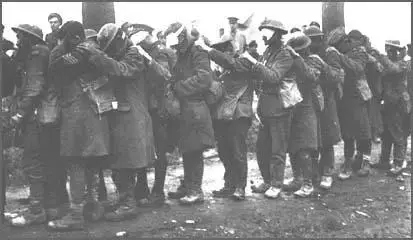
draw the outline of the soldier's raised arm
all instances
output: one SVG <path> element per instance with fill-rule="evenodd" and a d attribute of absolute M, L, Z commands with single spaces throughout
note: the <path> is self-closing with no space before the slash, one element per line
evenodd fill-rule
<path fill-rule="evenodd" d="M 271 65 L 267 66 L 261 63 L 257 63 L 253 68 L 253 71 L 257 73 L 258 77 L 262 79 L 263 81 L 273 83 L 279 84 L 289 70 L 293 67 L 294 61 L 294 60 L 289 51 L 285 49 L 282 49 L 281 51 L 275 58 Z"/>

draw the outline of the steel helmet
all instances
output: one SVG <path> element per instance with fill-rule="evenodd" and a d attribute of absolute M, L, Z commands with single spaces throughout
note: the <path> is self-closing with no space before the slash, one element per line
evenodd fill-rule
<path fill-rule="evenodd" d="M 342 26 L 333 30 L 328 34 L 327 39 L 328 44 L 333 46 L 334 45 L 338 43 L 339 41 L 345 37 L 346 37 L 345 28 Z"/>
<path fill-rule="evenodd" d="M 291 46 L 294 50 L 298 51 L 307 48 L 311 43 L 311 39 L 307 36 L 303 34 L 296 34 L 295 36 L 288 40 L 287 45 Z"/>
<path fill-rule="evenodd" d="M 318 27 L 314 26 L 311 26 L 309 27 L 304 30 L 304 34 L 308 36 L 309 37 L 323 36 L 324 35 L 322 31 Z"/>
<path fill-rule="evenodd" d="M 116 24 L 112 23 L 107 23 L 100 29 L 97 35 L 97 40 L 99 43 L 103 51 L 105 51 L 109 46 L 113 40 L 120 29 Z"/>
<path fill-rule="evenodd" d="M 285 27 L 280 21 L 268 19 L 266 18 L 261 24 L 259 27 L 259 30 L 262 30 L 264 28 L 272 29 L 273 30 L 277 30 L 281 32 L 284 35 L 288 33 L 287 29 Z"/>
<path fill-rule="evenodd" d="M 12 30 L 17 33 L 19 31 L 24 32 L 39 39 L 39 40 L 44 41 L 43 38 L 43 33 L 41 29 L 37 26 L 35 25 L 25 24 L 21 24 L 16 27 L 12 27 Z"/>

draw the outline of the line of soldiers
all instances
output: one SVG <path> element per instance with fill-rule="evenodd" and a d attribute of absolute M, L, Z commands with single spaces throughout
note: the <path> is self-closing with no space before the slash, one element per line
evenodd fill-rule
<path fill-rule="evenodd" d="M 371 47 L 367 37 L 355 29 L 346 35 L 344 28 L 337 28 L 325 36 L 315 23 L 295 34 L 284 45 L 282 38 L 289 32 L 280 21 L 265 18 L 259 27 L 267 47 L 262 57 L 254 51 L 254 44 L 247 50 L 245 39 L 236 27 L 238 18 L 230 18 L 231 34 L 223 36 L 217 43 L 211 44 L 197 29 L 179 22 L 173 24 L 155 37 L 153 28 L 147 25 L 125 23 L 120 27 L 112 23 L 106 24 L 97 32 L 83 27 L 78 21 L 68 21 L 54 31 L 50 39 L 57 39 L 57 45 L 48 49 L 40 28 L 26 23 L 13 28 L 17 35 L 18 47 L 14 58 L 22 68 L 22 84 L 18 93 L 16 111 L 1 120 L 6 129 L 22 127 L 24 136 L 24 169 L 29 180 L 30 192 L 30 208 L 10 221 L 13 226 L 24 226 L 47 222 L 49 228 L 56 230 L 77 230 L 85 228 L 85 220 L 120 221 L 137 217 L 140 207 L 161 206 L 165 200 L 164 186 L 167 167 L 166 153 L 174 151 L 178 146 L 183 158 L 184 177 L 176 191 L 168 193 L 168 197 L 184 205 L 200 203 L 204 200 L 202 182 L 204 169 L 203 152 L 217 145 L 219 156 L 225 168 L 224 188 L 213 192 L 214 197 L 230 197 L 236 200 L 244 200 L 247 181 L 247 133 L 254 117 L 260 122 L 257 144 L 257 160 L 264 183 L 252 187 L 253 192 L 262 194 L 269 199 L 276 199 L 282 191 L 293 191 L 296 196 L 309 197 L 317 186 L 328 190 L 333 184 L 334 146 L 343 138 L 345 160 L 338 177 L 343 180 L 350 178 L 353 172 L 362 177 L 368 176 L 372 162 L 370 158 L 372 136 L 369 113 L 374 97 L 384 100 L 383 122 L 384 128 L 381 159 L 376 167 L 387 169 L 399 178 L 404 167 L 407 138 L 410 132 L 410 100 L 407 82 L 411 83 L 410 61 L 403 61 L 403 48 L 396 42 L 386 42 L 387 57 Z M 110 169 L 119 197 L 115 204 L 106 204 L 102 183 L 102 169 Z M 288 185 L 283 185 L 286 157 L 288 153 L 292 165 L 294 180 Z M 153 188 L 149 189 L 146 170 L 153 164 L 155 171 L 155 182 Z M 221 67 L 221 71 L 215 72 L 211 69 L 211 60 Z M 394 144 L 394 165 L 390 167 L 390 150 Z M 71 200 L 66 191 L 66 174 L 69 178 Z M 254 92 L 258 97 L 258 108 L 253 108 Z M 374 89 L 380 80 L 383 87 L 377 94 Z M 56 18 L 61 25 L 61 18 L 53 14 L 48 20 Z"/>

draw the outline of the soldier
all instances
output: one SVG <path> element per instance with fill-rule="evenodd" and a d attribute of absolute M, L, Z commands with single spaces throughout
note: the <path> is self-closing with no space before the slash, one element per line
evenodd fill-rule
<path fill-rule="evenodd" d="M 290 34 L 296 33 L 297 32 L 301 32 L 301 29 L 300 29 L 296 27 L 292 27 L 294 28 L 290 29 Z"/>
<path fill-rule="evenodd" d="M 87 193 L 86 197 L 87 203 L 92 203 L 84 207 L 90 212 L 95 212 L 95 215 L 88 217 L 95 221 L 99 219 L 101 214 L 100 210 L 101 204 L 95 204 L 99 201 L 104 205 L 106 205 L 107 195 L 107 191 L 105 183 L 103 169 L 106 167 L 103 165 L 98 163 L 96 166 L 92 166 L 86 169 L 86 174 L 88 175 L 86 178 L 87 184 L 86 185 Z M 97 32 L 92 29 L 85 29 L 85 34 L 86 42 L 91 45 L 97 49 L 101 49 L 97 41 Z"/>
<path fill-rule="evenodd" d="M 108 80 L 104 72 L 107 66 L 98 65 L 101 61 L 95 60 L 104 56 L 103 52 L 96 48 L 95 44 L 85 41 L 85 33 L 81 23 L 74 21 L 67 21 L 58 32 L 58 38 L 63 39 L 63 43 L 56 48 L 50 60 L 49 73 L 53 76 L 58 75 L 54 79 L 58 88 L 61 108 L 60 153 L 65 162 L 70 179 L 71 205 L 67 214 L 60 219 L 48 222 L 48 226 L 54 230 L 80 230 L 86 227 L 83 214 L 84 206 L 84 196 L 86 183 L 90 181 L 85 171 L 95 169 L 96 164 L 104 164 L 110 152 L 109 137 L 109 126 L 106 112 L 113 110 L 115 100 L 107 84 Z"/>
<path fill-rule="evenodd" d="M 403 49 L 398 40 L 390 41 L 391 40 L 385 42 L 385 47 L 388 59 L 384 57 L 383 62 L 385 70 L 385 74 L 383 77 L 383 101 L 384 99 L 383 113 L 384 131 L 382 137 L 382 146 L 380 163 L 389 167 L 391 150 L 393 146 L 393 165 L 390 169 L 390 173 L 402 180 L 402 176 L 400 174 L 403 169 L 405 162 L 407 143 L 407 138 L 410 132 L 410 127 L 409 116 L 411 109 L 410 97 L 407 87 L 407 63 L 405 62 L 400 54 Z"/>
<path fill-rule="evenodd" d="M 312 193 L 314 189 L 312 180 L 314 171 L 318 170 L 312 166 L 312 157 L 318 150 L 320 143 L 318 138 L 319 134 L 318 120 L 313 102 L 313 94 L 319 85 L 319 76 L 321 71 L 317 68 L 312 69 L 313 74 L 305 75 L 300 75 L 300 71 L 296 73 L 296 79 L 299 90 L 302 96 L 302 101 L 297 104 L 292 110 L 292 116 L 290 136 L 288 147 L 288 151 L 292 164 L 293 165 L 297 166 L 298 176 L 303 178 L 303 184 L 294 194 L 300 197 L 308 197 Z M 305 60 L 306 64 L 310 62 L 309 66 L 314 66 L 313 59 L 309 56 L 310 52 L 309 47 L 311 43 L 311 39 L 302 33 L 290 39 L 286 44 L 290 46 Z M 317 109 L 321 110 L 322 107 L 320 103 Z M 322 92 L 319 93 L 324 101 Z"/>
<path fill-rule="evenodd" d="M 257 110 L 263 125 L 260 128 L 257 141 L 257 160 L 264 182 L 260 185 L 251 187 L 254 193 L 264 193 L 265 197 L 273 199 L 278 197 L 280 193 L 284 178 L 284 172 L 286 156 L 290 139 L 291 121 L 293 108 L 300 100 L 298 89 L 295 87 L 293 101 L 288 101 L 280 91 L 285 86 L 295 86 L 295 71 L 300 70 L 305 67 L 303 59 L 290 47 L 284 47 L 282 40 L 282 36 L 288 33 L 283 24 L 278 21 L 266 18 L 261 24 L 259 28 L 263 35 L 263 39 L 267 47 L 263 57 L 263 64 L 252 58 L 247 58 L 254 64 L 253 71 L 257 74 L 256 77 L 262 81 L 262 92 L 258 92 L 259 100 Z"/>
<path fill-rule="evenodd" d="M 383 124 L 381 110 L 382 93 L 383 89 L 382 82 L 383 67 L 380 61 L 381 55 L 378 50 L 373 48 L 368 37 L 366 36 L 359 36 L 362 34 L 357 31 L 355 37 L 360 38 L 365 42 L 365 47 L 369 55 L 369 61 L 366 66 L 366 75 L 369 86 L 372 92 L 372 98 L 369 104 L 369 115 L 372 132 L 372 139 L 373 143 L 380 143 L 381 141 L 380 137 L 383 131 Z"/>
<path fill-rule="evenodd" d="M 48 34 L 46 34 L 45 40 L 48 46 L 50 51 L 59 44 L 58 43 L 57 33 L 62 24 L 62 17 L 57 13 L 51 13 L 50 15 L 49 13 L 48 19 L 52 32 Z"/>
<path fill-rule="evenodd" d="M 184 180 L 180 187 L 178 187 L 177 191 L 168 193 L 169 197 L 173 199 L 179 199 L 180 204 L 192 204 L 202 202 L 204 199 L 202 189 L 202 181 L 204 169 L 203 156 L 203 151 L 214 147 L 215 141 L 210 112 L 204 95 L 208 90 L 213 80 L 213 74 L 210 65 L 208 54 L 199 47 L 194 45 L 196 37 L 192 33 L 191 28 L 186 26 L 181 23 L 174 23 L 169 26 L 165 32 L 167 39 L 167 45 L 172 46 L 177 50 L 178 60 L 173 72 L 175 80 L 173 89 L 181 103 L 180 108 L 181 115 L 179 131 L 179 141 L 178 146 L 183 155 L 184 175 Z"/>
<path fill-rule="evenodd" d="M 147 89 L 146 83 L 144 79 L 146 68 L 143 56 L 139 54 L 137 48 L 122 29 L 114 24 L 110 23 L 104 25 L 98 33 L 98 41 L 102 49 L 107 53 L 110 58 L 102 58 L 104 65 L 107 65 L 105 73 L 110 75 L 110 79 L 113 84 L 114 91 L 118 104 L 117 111 L 111 113 L 110 117 L 111 145 L 112 152 L 110 166 L 112 170 L 112 177 L 119 192 L 119 201 L 116 208 L 112 211 L 104 215 L 107 221 L 120 221 L 131 218 L 135 218 L 138 214 L 135 196 L 135 190 L 146 177 L 146 168 L 153 162 L 154 156 L 154 140 L 152 128 L 152 122 L 147 107 L 147 99 L 145 93 Z"/>
<path fill-rule="evenodd" d="M 330 189 L 334 180 L 332 176 L 334 170 L 335 156 L 334 151 L 334 147 L 341 139 L 340 127 L 338 117 L 336 99 L 338 99 L 338 86 L 344 82 L 344 71 L 341 67 L 337 51 L 327 51 L 328 46 L 324 37 L 324 35 L 318 27 L 310 26 L 304 32 L 311 40 L 310 50 L 312 55 L 308 63 L 312 66 L 316 68 L 321 72 L 320 83 L 322 90 L 324 102 L 324 109 L 319 112 L 319 123 L 321 138 L 321 148 L 318 153 L 314 156 L 313 161 L 318 161 L 319 155 L 320 156 L 318 173 L 321 177 L 320 187 L 324 189 Z"/>
<path fill-rule="evenodd" d="M 247 50 L 249 54 L 257 60 L 259 60 L 261 57 L 257 50 L 258 46 L 257 42 L 254 40 L 252 41 L 248 44 L 248 48 Z"/>
<path fill-rule="evenodd" d="M 229 24 L 230 28 L 230 32 L 227 37 L 229 37 L 232 39 L 232 43 L 234 46 L 234 47 L 236 54 L 241 55 L 245 50 L 247 46 L 246 38 L 244 34 L 239 31 L 238 26 L 238 20 L 240 20 L 236 17 L 228 17 Z M 226 36 L 224 34 L 222 38 Z"/>
<path fill-rule="evenodd" d="M 339 51 L 340 62 L 345 71 L 345 78 L 343 86 L 343 96 L 339 103 L 339 116 L 341 131 L 344 142 L 344 154 L 345 160 L 338 178 L 343 180 L 350 179 L 352 172 L 352 167 L 359 177 L 365 177 L 369 175 L 370 171 L 371 135 L 371 129 L 368 114 L 368 102 L 371 98 L 371 92 L 368 86 L 365 74 L 365 68 L 369 58 L 367 53 L 361 42 L 356 39 L 349 38 L 345 33 L 343 26 L 331 31 L 328 37 L 328 44 L 332 46 Z M 357 152 L 354 162 L 355 143 L 357 146 Z M 335 49 L 331 48 L 329 50 L 333 51 Z"/>
<path fill-rule="evenodd" d="M 26 24 L 22 24 L 12 28 L 16 33 L 18 41 L 17 43 L 18 49 L 16 53 L 16 59 L 23 67 L 24 74 L 22 77 L 22 90 L 18 93 L 17 100 L 17 111 L 4 123 L 13 128 L 18 127 L 23 127 L 24 145 L 23 168 L 29 182 L 30 194 L 30 201 L 28 210 L 21 213 L 15 218 L 10 219 L 11 225 L 21 227 L 34 224 L 44 223 L 47 218 L 45 207 L 45 189 L 46 175 L 45 170 L 47 163 L 40 152 L 41 147 L 40 142 L 40 132 L 41 130 L 37 121 L 35 111 L 40 106 L 41 98 L 47 82 L 47 71 L 49 51 L 43 39 L 43 34 L 41 29 L 37 26 Z"/>
<path fill-rule="evenodd" d="M 167 168 L 167 163 L 166 152 L 172 153 L 175 148 L 173 137 L 174 133 L 170 131 L 177 122 L 168 112 L 165 105 L 165 96 L 170 86 L 171 74 L 170 72 L 173 68 L 177 60 L 175 55 L 170 55 L 164 47 L 160 46 L 161 43 L 152 35 L 153 28 L 142 23 L 141 28 L 131 33 L 131 38 L 134 44 L 138 44 L 138 50 L 145 58 L 145 65 L 147 65 L 147 70 L 145 73 L 145 79 L 148 85 L 148 108 L 152 121 L 156 152 L 155 173 L 155 181 L 152 190 L 149 195 L 149 189 L 146 174 L 142 176 L 142 179 L 138 179 L 137 187 L 135 192 L 139 205 L 143 207 L 159 206 L 163 204 L 165 200 L 164 188 Z"/>
<path fill-rule="evenodd" d="M 309 25 L 309 27 L 313 27 L 312 26 L 319 28 L 317 29 L 321 29 L 321 27 L 319 23 L 315 21 L 312 21 Z"/>
<path fill-rule="evenodd" d="M 240 57 L 235 57 L 235 52 L 230 38 L 222 38 L 219 42 L 209 47 L 202 41 L 199 45 L 205 50 L 207 50 L 212 60 L 224 68 L 224 73 L 220 78 L 224 85 L 226 94 L 221 102 L 217 106 L 214 115 L 217 121 L 214 121 L 215 129 L 215 135 L 217 139 L 219 156 L 225 168 L 224 180 L 225 180 L 224 186 L 221 190 L 213 191 L 214 197 L 231 197 L 236 200 L 245 200 L 245 189 L 247 182 L 248 167 L 247 164 L 247 144 L 246 142 L 248 130 L 251 126 L 253 113 L 252 106 L 254 86 L 253 82 L 252 63 L 241 55 Z"/>

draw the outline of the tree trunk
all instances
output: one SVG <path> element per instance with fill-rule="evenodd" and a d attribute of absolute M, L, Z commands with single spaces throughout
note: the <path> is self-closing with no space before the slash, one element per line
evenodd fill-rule
<path fill-rule="evenodd" d="M 344 2 L 323 2 L 322 5 L 322 26 L 324 34 L 328 34 L 328 33 L 336 28 L 341 26 L 345 26 L 344 13 Z"/>
<path fill-rule="evenodd" d="M 98 32 L 102 26 L 108 23 L 115 23 L 115 17 L 114 2 L 82 2 L 82 12 L 83 24 L 85 29 L 93 29 Z M 99 201 L 107 201 L 107 190 L 105 184 L 103 171 L 101 169 L 99 172 L 99 178 L 98 195 Z"/>
<path fill-rule="evenodd" d="M 83 24 L 85 29 L 93 29 L 99 31 L 102 26 L 107 23 L 115 23 L 115 17 L 114 2 L 82 2 L 82 10 Z"/>

